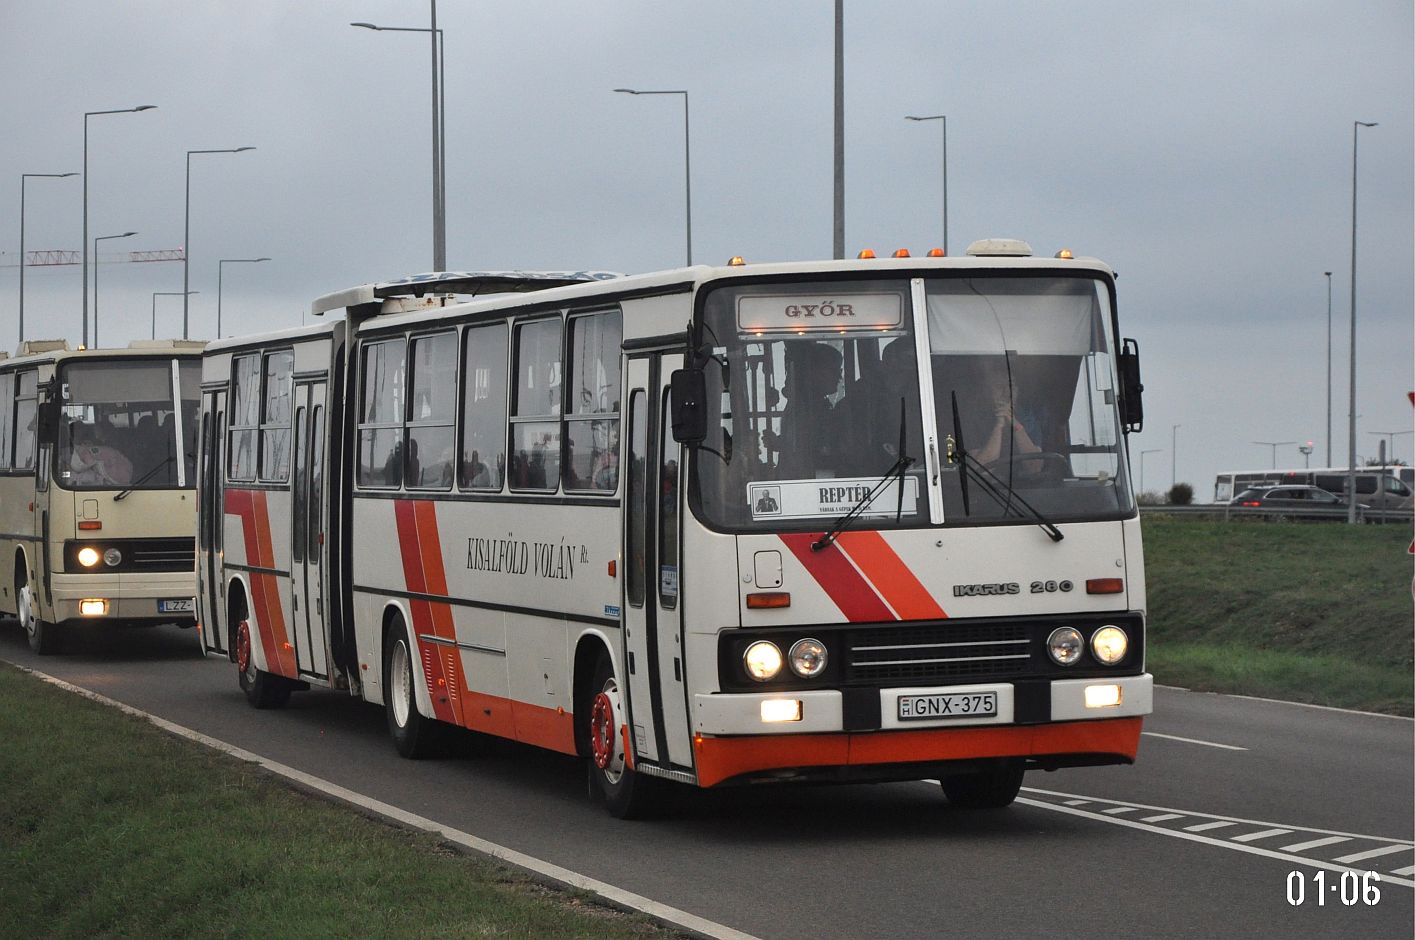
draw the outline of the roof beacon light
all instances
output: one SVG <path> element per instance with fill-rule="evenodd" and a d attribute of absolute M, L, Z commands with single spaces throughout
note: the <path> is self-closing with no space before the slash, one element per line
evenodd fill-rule
<path fill-rule="evenodd" d="M 1059 259 L 1070 260 L 1074 257 L 1072 252 L 1069 248 L 1064 248 L 1055 253 L 1055 258 Z"/>
<path fill-rule="evenodd" d="M 897 258 L 908 258 L 911 256 L 909 250 L 906 248 L 899 248 L 894 251 L 892 257 Z"/>
<path fill-rule="evenodd" d="M 734 256 L 728 260 L 728 266 L 745 266 L 745 261 L 742 256 Z"/>
<path fill-rule="evenodd" d="M 936 247 L 929 250 L 927 256 L 936 258 L 939 257 L 946 257 L 946 252 L 941 248 Z"/>
<path fill-rule="evenodd" d="M 875 259 L 876 257 L 875 252 L 871 249 L 866 248 L 860 251 L 857 256 L 858 259 Z"/>
<path fill-rule="evenodd" d="M 1025 242 L 1017 239 L 1001 238 L 991 238 L 975 241 L 969 245 L 966 255 L 976 257 L 1029 257 L 1033 255 L 1031 247 Z"/>

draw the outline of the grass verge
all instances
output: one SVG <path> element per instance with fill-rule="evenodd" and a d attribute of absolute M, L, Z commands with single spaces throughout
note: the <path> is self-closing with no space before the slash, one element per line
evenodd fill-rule
<path fill-rule="evenodd" d="M 1228 692 L 1405 715 L 1415 713 L 1415 614 L 1412 610 L 1410 534 L 1406 527 L 1195 520 L 1147 515 L 1143 524 L 1149 604 L 1148 663 L 1158 682 L 1202 690 Z"/>
<path fill-rule="evenodd" d="M 0 872 L 0 937 L 124 936 L 440 936 L 610 938 L 668 938 L 678 936 L 643 917 L 611 910 L 574 894 L 547 888 L 509 869 L 465 855 L 433 837 L 378 823 L 354 811 L 291 789 L 251 765 L 173 737 L 146 722 L 60 690 L 10 667 L 0 667 Z"/>

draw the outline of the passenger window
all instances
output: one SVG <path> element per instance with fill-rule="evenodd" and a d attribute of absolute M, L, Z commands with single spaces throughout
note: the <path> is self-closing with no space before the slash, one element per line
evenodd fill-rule
<path fill-rule="evenodd" d="M 561 355 L 561 320 L 557 317 L 519 324 L 516 331 L 516 393 L 511 421 L 512 448 L 511 463 L 511 489 L 555 491 L 560 473 Z"/>
<path fill-rule="evenodd" d="M 403 428 L 405 365 L 405 340 L 400 339 L 370 344 L 364 348 L 364 359 L 361 377 L 363 391 L 359 427 L 357 483 L 364 486 L 397 487 L 402 483 L 403 458 L 401 437 Z"/>
<path fill-rule="evenodd" d="M 0 374 L 0 470 L 8 469 L 11 464 L 12 437 L 11 432 L 11 421 L 14 408 L 14 388 L 13 373 Z"/>
<path fill-rule="evenodd" d="M 256 474 L 256 436 L 258 432 L 260 399 L 259 392 L 259 355 L 236 357 L 233 366 L 233 380 L 232 403 L 230 410 L 230 431 L 228 479 L 234 481 L 254 481 Z"/>
<path fill-rule="evenodd" d="M 16 375 L 15 407 L 11 433 L 14 441 L 12 468 L 18 470 L 34 470 L 37 445 L 37 371 L 31 370 Z"/>
<path fill-rule="evenodd" d="M 566 425 L 568 453 L 564 476 L 565 490 L 611 493 L 617 489 L 619 473 L 620 353 L 622 342 L 622 313 L 615 311 L 572 317 L 570 321 L 570 399 Z"/>
<path fill-rule="evenodd" d="M 505 478 L 506 468 L 505 446 L 507 413 L 507 330 L 504 323 L 466 329 L 465 335 L 463 435 L 459 484 L 463 489 L 500 491 Z"/>
<path fill-rule="evenodd" d="M 405 470 L 405 481 L 408 488 L 447 490 L 451 488 L 454 463 L 456 392 L 457 385 L 456 366 L 457 337 L 454 332 L 414 338 L 412 346 L 411 407 L 408 423 Z"/>
<path fill-rule="evenodd" d="M 293 354 L 290 350 L 266 354 L 265 361 L 261 427 L 260 464 L 260 480 L 270 482 L 288 482 L 290 473 L 291 417 Z"/>

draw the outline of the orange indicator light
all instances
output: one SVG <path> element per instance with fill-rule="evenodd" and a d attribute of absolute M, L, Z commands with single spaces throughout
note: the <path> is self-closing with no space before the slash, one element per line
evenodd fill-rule
<path fill-rule="evenodd" d="M 1122 578 L 1101 578 L 1097 579 L 1087 579 L 1086 588 L 1088 594 L 1118 594 L 1124 592 L 1124 583 Z"/>
<path fill-rule="evenodd" d="M 862 249 L 857 256 L 858 259 L 875 259 L 877 254 L 871 249 Z"/>
<path fill-rule="evenodd" d="M 893 258 L 907 258 L 911 257 L 909 250 L 906 248 L 899 248 L 893 254 Z"/>
<path fill-rule="evenodd" d="M 95 520 L 86 520 L 84 521 L 80 521 L 77 526 L 79 530 L 87 531 L 102 530 L 102 522 Z"/>
<path fill-rule="evenodd" d="M 757 592 L 746 595 L 746 606 L 750 609 L 763 609 L 786 608 L 791 606 L 791 596 L 789 592 Z"/>

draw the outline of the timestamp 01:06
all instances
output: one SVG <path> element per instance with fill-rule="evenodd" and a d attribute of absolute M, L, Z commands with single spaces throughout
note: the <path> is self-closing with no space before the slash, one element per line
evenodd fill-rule
<path fill-rule="evenodd" d="M 1339 902 L 1347 907 L 1356 905 L 1375 906 L 1381 897 L 1377 884 L 1381 881 L 1379 873 L 1372 871 L 1358 872 L 1349 870 L 1338 873 L 1319 870 L 1312 872 L 1290 871 L 1286 880 L 1286 899 L 1291 906 L 1301 906 L 1309 901 L 1324 907 L 1330 893 L 1333 904 Z M 1309 878 L 1311 883 L 1311 893 L 1309 898 L 1307 889 Z"/>

